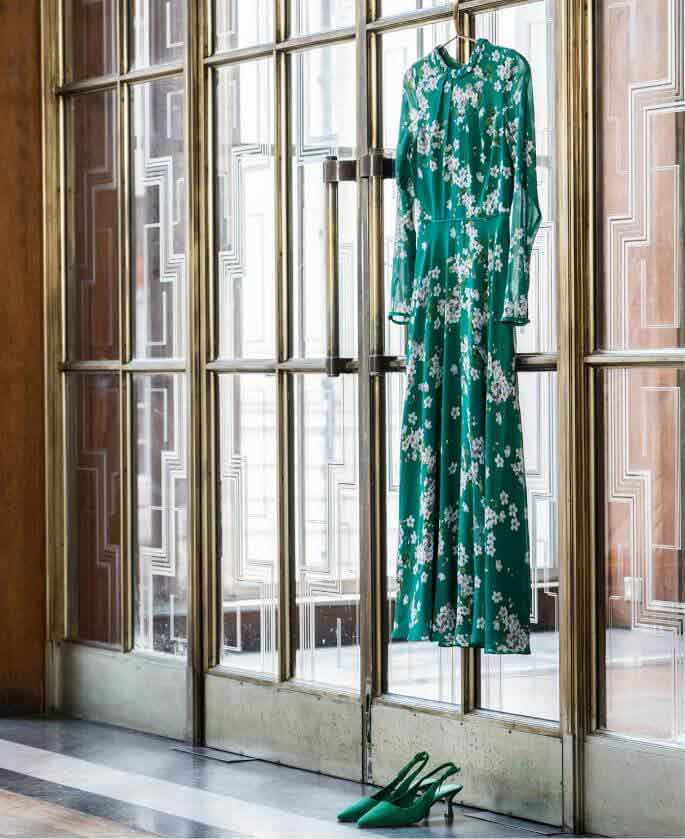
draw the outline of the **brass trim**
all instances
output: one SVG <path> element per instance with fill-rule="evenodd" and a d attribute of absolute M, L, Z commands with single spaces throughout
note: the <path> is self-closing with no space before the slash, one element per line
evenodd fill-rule
<path fill-rule="evenodd" d="M 292 345 L 292 237 L 291 216 L 292 186 L 290 173 L 292 121 L 291 106 L 291 66 L 288 55 L 273 51 L 275 138 L 274 187 L 274 210 L 276 237 L 274 258 L 276 270 L 276 346 L 278 362 L 277 387 L 277 453 L 281 477 L 278 487 L 277 507 L 278 535 L 278 683 L 286 683 L 296 672 L 296 628 L 297 618 L 296 595 L 294 511 L 292 501 L 294 484 L 293 407 L 293 380 L 283 365 L 287 363 Z M 289 1 L 277 0 L 274 25 L 276 38 L 284 38 L 289 28 Z"/>
<path fill-rule="evenodd" d="M 119 376 L 121 489 L 121 538 L 120 561 L 120 582 L 122 595 L 121 612 L 122 610 L 121 624 L 122 650 L 127 653 L 133 650 L 135 643 L 135 631 L 134 626 L 135 616 L 134 595 L 136 554 L 135 541 L 137 529 L 134 516 L 135 500 L 135 483 L 136 467 L 133 448 L 133 442 L 136 438 L 133 422 L 134 406 L 134 385 L 132 376 L 120 371 Z"/>
<path fill-rule="evenodd" d="M 88 92 L 94 92 L 114 87 L 119 83 L 137 83 L 148 82 L 177 75 L 181 76 L 184 72 L 184 63 L 174 63 L 154 65 L 118 74 L 113 74 L 71 82 L 55 88 L 55 93 L 59 96 L 65 96 Z"/>
<path fill-rule="evenodd" d="M 558 393 L 565 395 L 558 402 L 559 479 L 559 507 L 558 520 L 561 600 L 560 605 L 560 718 L 563 740 L 564 828 L 582 832 L 584 821 L 584 737 L 588 730 L 591 695 L 592 630 L 595 605 L 592 601 L 593 550 L 589 507 L 592 463 L 591 395 L 584 360 L 588 347 L 589 314 L 588 283 L 592 277 L 593 249 L 591 82 L 593 72 L 590 45 L 592 24 L 590 7 L 582 0 L 556 0 L 555 29 L 555 60 L 558 93 L 555 123 L 570 129 L 558 132 L 556 152 L 557 180 L 556 212 L 559 220 L 557 258 L 558 295 L 557 328 L 559 354 Z"/>
<path fill-rule="evenodd" d="M 375 704 L 386 706 L 404 708 L 413 713 L 422 713 L 433 716 L 463 721 L 479 720 L 508 730 L 561 739 L 561 729 L 557 722 L 531 718 L 478 708 L 468 711 L 457 705 L 403 696 L 398 694 L 387 693 L 375 699 Z"/>
<path fill-rule="evenodd" d="M 669 349 L 663 350 L 597 351 L 586 355 L 584 361 L 586 365 L 598 368 L 653 367 L 678 367 L 685 366 L 685 349 Z"/>
<path fill-rule="evenodd" d="M 518 353 L 515 358 L 517 371 L 556 371 L 559 363 L 557 353 Z M 370 356 L 369 365 L 371 375 L 381 375 L 392 372 L 403 372 L 406 367 L 406 359 L 401 356 L 379 354 Z"/>
<path fill-rule="evenodd" d="M 187 186 L 186 205 L 186 305 L 187 309 L 186 352 L 189 374 L 186 380 L 189 491 L 187 505 L 188 537 L 188 594 L 186 684 L 186 738 L 195 745 L 203 745 L 205 740 L 205 718 L 204 677 L 206 660 L 204 606 L 205 578 L 204 503 L 207 499 L 204 481 L 206 445 L 203 433 L 207 421 L 203 411 L 206 406 L 203 364 L 205 357 L 204 325 L 202 319 L 205 296 L 202 246 L 204 242 L 205 222 L 205 185 L 204 152 L 207 139 L 202 115 L 206 112 L 204 70 L 203 63 L 205 39 L 194 35 L 205 32 L 204 8 L 201 2 L 188 2 L 186 8 L 186 33 L 184 55 L 185 82 L 184 86 L 185 118 L 184 136 Z"/>
<path fill-rule="evenodd" d="M 61 18 L 63 11 L 60 3 L 42 1 L 41 6 L 42 167 L 43 171 L 42 200 L 43 235 L 43 385 L 45 440 L 43 453 L 45 524 L 46 592 L 46 673 L 45 710 L 49 712 L 57 707 L 59 700 L 59 659 L 56 653 L 57 644 L 66 636 L 66 604 L 64 482 L 64 401 L 61 377 L 54 362 L 65 355 L 62 320 L 65 304 L 63 297 L 63 263 L 61 247 L 64 224 L 63 199 L 64 193 L 61 154 L 63 147 L 63 104 L 53 95 L 54 85 L 61 78 L 63 50 L 62 36 L 52 38 L 56 30 L 62 34 Z"/>
<path fill-rule="evenodd" d="M 344 181 L 357 181 L 357 159 L 346 159 L 340 160 L 336 157 L 331 156 L 326 158 L 323 162 L 323 180 L 324 184 L 337 183 Z"/>
<path fill-rule="evenodd" d="M 362 156 L 359 163 L 360 178 L 373 178 L 390 179 L 394 178 L 395 172 L 395 162 L 394 158 L 386 156 L 380 148 L 371 149 L 369 153 Z M 370 43 L 377 44 L 375 37 L 372 42 L 370 38 Z"/>

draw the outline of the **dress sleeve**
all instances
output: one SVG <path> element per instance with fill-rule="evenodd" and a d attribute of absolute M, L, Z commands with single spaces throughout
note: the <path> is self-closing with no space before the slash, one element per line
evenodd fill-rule
<path fill-rule="evenodd" d="M 513 195 L 510 216 L 510 232 L 509 255 L 502 307 L 499 318 L 500 322 L 523 326 L 529 322 L 528 307 L 529 276 L 531 252 L 541 219 L 537 189 L 534 105 L 531 73 L 528 63 L 524 61 L 512 94 L 513 119 L 508 122 L 506 134 L 510 152 L 514 181 Z"/>
<path fill-rule="evenodd" d="M 416 114 L 416 102 L 413 78 L 409 72 L 404 79 L 399 133 L 395 164 L 395 175 L 397 194 L 397 210 L 391 291 L 391 304 L 388 316 L 392 322 L 403 325 L 410 320 L 416 250 L 416 233 L 413 215 L 413 206 L 415 195 L 413 176 L 415 135 L 412 131 L 412 120 Z"/>

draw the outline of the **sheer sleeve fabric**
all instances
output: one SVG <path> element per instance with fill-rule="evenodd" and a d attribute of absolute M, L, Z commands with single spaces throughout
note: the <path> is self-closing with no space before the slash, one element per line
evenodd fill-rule
<path fill-rule="evenodd" d="M 410 320 L 416 252 L 416 232 L 413 213 L 415 193 L 413 177 L 415 134 L 413 127 L 417 114 L 415 87 L 410 71 L 404 78 L 399 133 L 396 153 L 395 168 L 395 176 L 397 195 L 397 210 L 391 291 L 391 305 L 388 317 L 392 322 L 403 325 Z"/>
<path fill-rule="evenodd" d="M 541 220 L 537 188 L 534 106 L 531 72 L 528 63 L 522 60 L 520 71 L 517 75 L 512 94 L 512 119 L 508 120 L 506 133 L 513 171 L 514 184 L 510 218 L 509 257 L 502 306 L 499 316 L 500 322 L 523 326 L 529 322 L 528 300 L 531 252 Z"/>

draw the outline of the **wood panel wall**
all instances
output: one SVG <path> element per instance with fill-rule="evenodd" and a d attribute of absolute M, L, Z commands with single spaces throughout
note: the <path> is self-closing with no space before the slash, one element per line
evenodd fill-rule
<path fill-rule="evenodd" d="M 43 449 L 42 226 L 40 0 L 11 0 L 0 3 L 0 714 L 42 711 L 44 702 L 45 583 Z"/>

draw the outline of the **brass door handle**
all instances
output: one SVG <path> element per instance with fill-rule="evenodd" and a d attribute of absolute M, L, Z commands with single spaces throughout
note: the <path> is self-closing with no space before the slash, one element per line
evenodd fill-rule
<path fill-rule="evenodd" d="M 325 186 L 326 288 L 326 372 L 329 377 L 336 377 L 347 370 L 352 359 L 340 357 L 339 278 L 339 230 L 338 207 L 338 187 L 341 180 L 357 181 L 357 160 L 340 160 L 335 156 L 328 156 L 323 163 L 323 178 Z"/>

